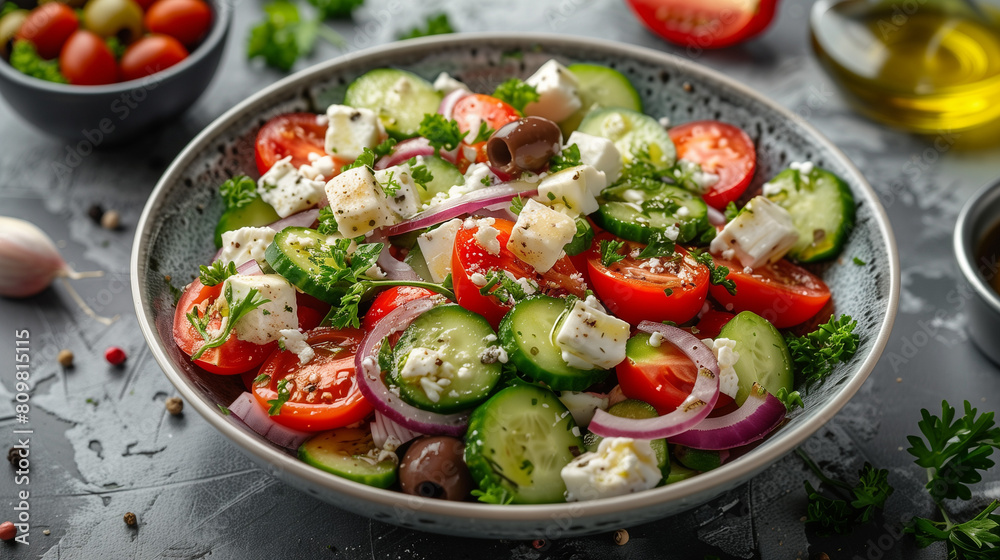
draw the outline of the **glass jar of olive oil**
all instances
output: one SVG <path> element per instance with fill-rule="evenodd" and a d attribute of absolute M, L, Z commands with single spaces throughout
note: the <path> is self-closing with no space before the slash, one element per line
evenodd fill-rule
<path fill-rule="evenodd" d="M 919 133 L 969 129 L 1000 118 L 1000 26 L 997 11 L 970 3 L 976 0 L 820 0 L 813 6 L 810 23 L 813 47 L 822 65 L 838 84 L 856 110 L 875 120 Z"/>

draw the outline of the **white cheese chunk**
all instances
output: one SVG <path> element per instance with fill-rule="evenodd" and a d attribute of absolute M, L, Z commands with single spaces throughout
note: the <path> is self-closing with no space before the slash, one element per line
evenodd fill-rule
<path fill-rule="evenodd" d="M 732 250 L 743 266 L 753 268 L 779 260 L 798 242 L 798 234 L 790 215 L 786 210 L 763 196 L 757 196 L 750 200 L 745 207 L 711 242 L 710 249 L 713 254 L 720 255 L 727 251 Z"/>
<path fill-rule="evenodd" d="M 264 261 L 266 248 L 273 241 L 276 231 L 268 227 L 245 227 L 235 230 L 227 231 L 222 234 L 222 252 L 219 258 L 225 264 L 232 262 L 238 267 L 251 260 L 255 260 L 259 263 Z"/>
<path fill-rule="evenodd" d="M 269 301 L 240 318 L 234 327 L 238 339 L 260 345 L 276 340 L 281 336 L 280 331 L 284 329 L 296 329 L 298 324 L 297 315 L 296 292 L 293 286 L 281 276 L 276 274 L 266 275 L 237 275 L 227 278 L 223 287 L 224 294 L 230 289 L 234 303 L 247 297 L 251 289 L 256 289 L 260 297 Z"/>
<path fill-rule="evenodd" d="M 340 233 L 348 238 L 367 234 L 377 228 L 395 223 L 394 215 L 386 203 L 386 199 L 378 183 L 368 168 L 363 166 L 349 170 L 339 175 L 326 184 L 325 190 Z"/>
<path fill-rule="evenodd" d="M 421 235 L 416 239 L 434 282 L 438 283 L 443 282 L 451 271 L 452 256 L 456 235 L 463 223 L 461 219 L 456 218 L 446 222 L 437 228 Z"/>
<path fill-rule="evenodd" d="M 610 369 L 625 360 L 626 343 L 629 337 L 630 327 L 627 322 L 605 313 L 602 309 L 589 305 L 584 301 L 576 301 L 556 336 L 556 343 L 562 352 L 563 358 L 571 366 L 583 369 Z M 580 367 L 580 362 L 590 367 Z"/>
<path fill-rule="evenodd" d="M 597 409 L 607 410 L 609 403 L 608 396 L 595 393 L 583 392 L 563 391 L 558 398 L 565 405 L 572 415 L 576 424 L 582 427 L 588 426 L 594 415 Z"/>
<path fill-rule="evenodd" d="M 535 199 L 545 204 L 555 202 L 560 203 L 577 214 L 587 215 L 597 211 L 599 206 L 594 194 L 595 188 L 598 193 L 607 186 L 607 180 L 604 173 L 589 165 L 585 164 L 563 170 L 545 177 L 538 183 L 538 195 Z"/>
<path fill-rule="evenodd" d="M 550 60 L 545 63 L 530 77 L 525 82 L 535 88 L 539 96 L 538 100 L 529 103 L 525 106 L 524 114 L 528 116 L 540 116 L 556 122 L 564 121 L 583 106 L 577 91 L 579 84 L 576 77 L 564 66 L 555 60 Z"/>
<path fill-rule="evenodd" d="M 506 247 L 516 256 L 533 267 L 540 273 L 548 271 L 563 254 L 563 247 L 572 240 L 576 232 L 576 225 L 573 219 L 534 200 L 528 200 L 521 212 L 514 226 Z"/>
<path fill-rule="evenodd" d="M 312 153 L 308 156 L 311 163 L 300 166 L 299 171 L 300 174 L 311 180 L 322 181 L 332 178 L 337 172 L 338 168 L 337 164 L 331 156 Z"/>
<path fill-rule="evenodd" d="M 325 184 L 321 181 L 314 181 L 301 174 L 291 163 L 291 155 L 277 162 L 259 179 L 257 190 L 263 200 L 273 207 L 276 213 L 283 218 L 298 212 L 308 209 L 316 204 L 323 198 Z"/>
<path fill-rule="evenodd" d="M 561 470 L 561 476 L 567 487 L 566 501 L 581 501 L 625 495 L 653 488 L 660 482 L 662 475 L 657 465 L 657 459 L 649 440 L 635 440 L 631 438 L 605 438 L 601 442 L 596 452 L 587 452 L 577 457 Z"/>
<path fill-rule="evenodd" d="M 468 91 L 470 89 L 464 83 L 454 78 L 446 72 L 441 72 L 436 78 L 433 83 L 433 88 L 437 91 L 445 95 L 459 89 Z"/>
<path fill-rule="evenodd" d="M 478 228 L 474 238 L 479 245 L 490 254 L 495 255 L 499 255 L 501 247 L 498 238 L 499 230 L 493 226 L 495 222 L 493 218 L 485 218 L 476 221 L 477 228 Z"/>
<path fill-rule="evenodd" d="M 283 343 L 285 350 L 297 354 L 300 365 L 307 365 L 315 356 L 315 350 L 308 344 L 306 335 L 297 329 L 281 329 L 280 334 L 281 338 L 279 340 Z"/>
<path fill-rule="evenodd" d="M 350 107 L 343 105 L 331 105 L 327 110 L 327 116 L 329 120 L 325 142 L 326 152 L 347 160 L 353 160 L 360 156 L 364 148 L 372 148 L 379 144 L 387 135 L 383 126 L 377 115 L 370 109 Z"/>
<path fill-rule="evenodd" d="M 438 402 L 441 394 L 450 384 L 455 374 L 455 368 L 446 360 L 444 355 L 432 349 L 418 347 L 412 349 L 406 357 L 400 372 L 400 377 L 404 380 L 418 385 L 432 402 Z"/>
<path fill-rule="evenodd" d="M 397 190 L 386 198 L 386 204 L 390 210 L 396 214 L 400 221 L 408 219 L 420 211 L 421 203 L 416 184 L 412 177 L 410 165 L 404 164 L 375 171 L 374 176 L 380 185 L 384 193 L 396 186 Z"/>
<path fill-rule="evenodd" d="M 709 339 L 703 339 L 702 341 L 708 348 L 712 350 L 716 357 L 718 362 L 720 373 L 720 390 L 722 393 L 735 398 L 739 388 L 739 379 L 734 366 L 741 356 L 735 349 L 737 343 L 733 340 L 725 338 L 716 338 L 715 340 Z"/>
<path fill-rule="evenodd" d="M 580 158 L 582 163 L 592 166 L 605 174 L 608 184 L 614 183 L 619 177 L 623 166 L 621 155 L 618 149 L 610 139 L 575 131 L 573 131 L 566 142 L 566 147 L 576 144 L 580 152 Z M 592 192 L 595 197 L 600 191 Z"/>

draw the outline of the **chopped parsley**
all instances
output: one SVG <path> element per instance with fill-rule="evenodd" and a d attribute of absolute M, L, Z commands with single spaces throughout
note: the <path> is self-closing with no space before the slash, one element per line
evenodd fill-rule
<path fill-rule="evenodd" d="M 581 165 L 581 155 L 578 145 L 574 143 L 564 149 L 558 154 L 553 157 L 550 163 L 549 172 L 553 173 Z"/>
<path fill-rule="evenodd" d="M 652 234 L 649 243 L 637 257 L 641 259 L 646 259 L 673 255 L 675 250 L 676 244 L 674 240 L 669 238 L 664 232 L 657 231 Z"/>
<path fill-rule="evenodd" d="M 237 323 L 245 316 L 262 305 L 271 301 L 260 297 L 257 289 L 250 289 L 245 297 L 234 301 L 231 285 L 226 285 L 224 295 L 228 316 L 223 318 L 221 331 L 214 336 L 210 335 L 207 330 L 211 315 L 207 314 L 200 316 L 198 306 L 185 316 L 206 342 L 191 356 L 191 360 L 197 360 L 209 349 L 216 348 L 225 343 Z"/>
<path fill-rule="evenodd" d="M 861 259 L 857 257 L 853 257 L 853 263 L 858 266 L 865 266 L 867 263 Z"/>
<path fill-rule="evenodd" d="M 730 201 L 725 208 L 724 213 L 727 222 L 733 220 L 739 214 L 740 210 L 733 201 Z"/>
<path fill-rule="evenodd" d="M 448 18 L 447 14 L 442 13 L 434 15 L 427 16 L 425 28 L 415 27 L 409 31 L 398 36 L 399 40 L 454 33 L 455 31 Z"/>
<path fill-rule="evenodd" d="M 803 336 L 786 335 L 785 339 L 797 373 L 803 377 L 807 383 L 819 381 L 831 373 L 835 364 L 851 359 L 857 351 L 860 336 L 853 332 L 857 324 L 848 314 L 837 318 L 832 318 L 826 323 L 821 325 L 813 332 Z"/>
<path fill-rule="evenodd" d="M 274 416 L 279 414 L 282 407 L 289 399 L 291 395 L 291 393 L 287 386 L 289 382 L 287 379 L 281 379 L 277 385 L 277 397 L 278 398 L 266 401 L 270 406 L 268 413 L 269 416 Z"/>
<path fill-rule="evenodd" d="M 319 224 L 317 227 L 317 232 L 324 235 L 330 235 L 339 233 L 338 226 L 333 212 L 331 207 L 328 205 L 320 208 L 318 219 Z"/>
<path fill-rule="evenodd" d="M 225 265 L 221 259 L 213 262 L 210 266 L 201 265 L 199 279 L 204 286 L 215 286 L 223 282 L 228 278 L 237 274 L 237 268 L 234 262 L 230 262 Z"/>
<path fill-rule="evenodd" d="M 715 264 L 710 254 L 707 252 L 697 250 L 691 250 L 690 254 L 695 260 L 704 265 L 709 269 L 710 275 L 710 283 L 713 285 L 720 285 L 724 287 L 730 295 L 736 295 L 737 289 L 735 282 L 727 277 L 730 271 L 728 267 Z"/>
<path fill-rule="evenodd" d="M 522 114 L 526 105 L 539 99 L 539 95 L 535 87 L 528 84 L 517 78 L 511 78 L 498 86 L 492 96 L 505 102 L 513 107 Z"/>
<path fill-rule="evenodd" d="M 242 175 L 231 178 L 220 185 L 219 191 L 227 210 L 241 208 L 249 204 L 259 197 L 257 190 L 257 184 L 253 179 Z"/>
<path fill-rule="evenodd" d="M 360 167 L 366 167 L 370 170 L 374 169 L 375 162 L 382 157 L 391 153 L 396 143 L 396 139 L 390 138 L 379 144 L 373 149 L 365 147 L 362 152 L 355 161 L 342 167 L 341 172 Z"/>
<path fill-rule="evenodd" d="M 628 256 L 620 253 L 625 244 L 623 241 L 613 240 L 601 240 L 600 247 L 601 261 L 604 267 L 608 267 L 626 258 Z"/>
<path fill-rule="evenodd" d="M 502 302 L 510 304 L 515 304 L 525 299 L 530 295 L 523 284 L 511 275 L 505 271 L 497 269 L 491 269 L 484 275 L 486 279 L 486 284 L 481 287 L 479 291 L 481 295 L 495 297 Z M 526 280 L 532 288 L 532 293 L 536 292 L 538 288 L 531 280 Z"/>
<path fill-rule="evenodd" d="M 453 150 L 459 146 L 463 139 L 464 135 L 461 131 L 458 123 L 454 120 L 445 119 L 444 115 L 436 114 L 426 114 L 420 124 L 418 130 L 418 135 L 426 138 L 432 147 L 448 151 Z"/>
<path fill-rule="evenodd" d="M 364 4 L 364 0 L 308 0 L 310 4 L 316 8 L 320 18 L 324 19 L 341 18 L 348 18 L 352 16 L 354 10 Z"/>
<path fill-rule="evenodd" d="M 288 0 L 275 0 L 264 6 L 265 19 L 251 29 L 247 50 L 248 59 L 263 58 L 266 64 L 284 71 L 289 71 L 300 57 L 311 54 L 319 37 L 335 45 L 343 48 L 346 44 L 342 37 L 330 28 L 322 24 L 322 12 L 318 17 L 311 19 L 303 19 L 296 4 Z"/>

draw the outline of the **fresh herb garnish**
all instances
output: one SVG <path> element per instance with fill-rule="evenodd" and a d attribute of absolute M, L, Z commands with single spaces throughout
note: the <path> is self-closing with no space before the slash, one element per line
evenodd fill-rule
<path fill-rule="evenodd" d="M 197 306 L 185 316 L 206 342 L 191 356 L 191 360 L 197 360 L 209 349 L 216 348 L 225 343 L 237 323 L 245 316 L 262 305 L 271 301 L 260 297 L 257 289 L 250 289 L 244 298 L 234 301 L 231 285 L 225 285 L 224 295 L 228 316 L 223 318 L 220 332 L 214 336 L 210 335 L 207 331 L 209 315 L 199 316 L 199 310 Z"/>
<path fill-rule="evenodd" d="M 226 181 L 218 188 L 227 210 L 241 208 L 249 204 L 259 197 L 257 190 L 257 183 L 252 179 L 246 176 L 241 175 L 232 178 Z"/>
<path fill-rule="evenodd" d="M 486 296 L 493 296 L 504 303 L 515 304 L 523 300 L 533 293 L 537 292 L 537 285 L 526 279 L 532 289 L 530 293 L 517 279 L 505 271 L 497 269 L 491 269 L 485 275 L 486 283 L 479 290 L 480 294 Z"/>
<path fill-rule="evenodd" d="M 853 257 L 853 263 L 858 266 L 865 266 L 867 263 L 861 259 L 857 257 Z"/>
<path fill-rule="evenodd" d="M 422 186 L 426 189 L 428 183 L 430 183 L 434 178 L 431 172 L 424 163 L 417 166 L 417 162 L 416 158 L 411 158 L 408 162 L 411 168 L 410 173 L 414 182 Z"/>
<path fill-rule="evenodd" d="M 201 265 L 199 279 L 204 286 L 215 286 L 223 282 L 228 278 L 237 274 L 237 268 L 234 262 L 230 262 L 226 265 L 221 259 L 213 262 L 210 266 Z"/>
<path fill-rule="evenodd" d="M 550 173 L 554 173 L 566 169 L 581 165 L 581 155 L 578 145 L 574 143 L 562 149 L 560 153 L 555 155 L 551 160 L 549 169 Z"/>
<path fill-rule="evenodd" d="M 670 238 L 664 232 L 656 231 L 651 236 L 649 244 L 639 253 L 638 258 L 645 259 L 668 256 L 673 255 L 675 250 L 676 245 L 675 240 Z"/>
<path fill-rule="evenodd" d="M 348 18 L 352 16 L 353 11 L 364 3 L 364 0 L 308 0 L 316 8 L 320 18 L 324 19 L 341 18 Z"/>
<path fill-rule="evenodd" d="M 511 201 L 510 208 L 511 212 L 518 216 L 525 206 L 525 199 L 518 195 L 513 197 Z"/>
<path fill-rule="evenodd" d="M 268 374 L 259 374 L 252 382 L 253 386 L 254 385 L 265 383 L 269 383 L 271 378 Z"/>
<path fill-rule="evenodd" d="M 64 75 L 60 72 L 57 60 L 45 60 L 38 53 L 33 43 L 23 39 L 14 41 L 9 60 L 12 67 L 26 75 L 47 81 L 58 83 L 69 83 Z"/>
<path fill-rule="evenodd" d="M 835 364 L 851 359 L 857 351 L 859 336 L 853 331 L 857 324 L 849 315 L 844 315 L 839 318 L 832 318 L 826 323 L 821 325 L 813 332 L 803 336 L 786 335 L 785 339 L 797 372 L 809 383 L 819 381 L 831 373 Z"/>
<path fill-rule="evenodd" d="M 229 416 L 232 412 L 227 407 L 221 404 L 217 404 L 217 406 L 221 413 L 225 416 Z"/>
<path fill-rule="evenodd" d="M 876 469 L 870 464 L 866 462 L 858 474 L 858 483 L 852 486 L 826 476 L 808 454 L 800 448 L 795 451 L 819 479 L 841 498 L 834 499 L 823 495 L 807 481 L 805 485 L 809 501 L 807 509 L 806 524 L 813 527 L 821 534 L 842 534 L 852 532 L 854 524 L 867 522 L 874 518 L 876 510 L 883 509 L 887 498 L 894 492 L 894 488 L 888 483 L 888 471 L 884 469 Z"/>
<path fill-rule="evenodd" d="M 710 283 L 713 285 L 720 285 L 724 287 L 730 295 L 736 295 L 737 289 L 735 282 L 727 277 L 730 271 L 728 267 L 715 264 L 711 256 L 708 252 L 696 250 L 691 250 L 690 254 L 694 259 L 708 268 L 710 273 Z"/>
<path fill-rule="evenodd" d="M 732 221 L 739 214 L 740 210 L 736 205 L 734 201 L 730 201 L 725 208 L 724 213 L 727 222 Z"/>
<path fill-rule="evenodd" d="M 418 135 L 426 138 L 432 147 L 439 150 L 443 149 L 447 151 L 453 150 L 459 146 L 463 139 L 464 135 L 461 131 L 458 123 L 454 120 L 447 119 L 442 115 L 436 114 L 426 114 L 420 124 L 418 130 Z"/>
<path fill-rule="evenodd" d="M 434 15 L 427 16 L 425 28 L 415 27 L 408 32 L 399 35 L 399 40 L 409 39 L 442 34 L 455 33 L 446 13 L 441 13 Z"/>
<path fill-rule="evenodd" d="M 335 217 L 331 207 L 328 205 L 323 207 L 319 211 L 317 232 L 324 235 L 331 235 L 339 233 L 338 226 Z"/>
<path fill-rule="evenodd" d="M 395 177 L 395 170 L 389 170 L 384 182 L 378 182 L 386 198 L 394 197 L 396 194 L 402 187 L 398 180 Z"/>
<path fill-rule="evenodd" d="M 780 387 L 774 395 L 777 398 L 783 403 L 788 411 L 790 411 L 797 407 L 804 408 L 804 404 L 801 397 L 800 393 L 796 391 L 789 392 L 785 387 Z"/>
<path fill-rule="evenodd" d="M 471 495 L 477 498 L 480 502 L 499 505 L 507 505 L 513 502 L 514 496 L 506 491 L 507 490 L 484 481 L 484 483 L 480 484 L 480 488 L 484 487 L 488 488 L 485 492 L 478 489 L 471 490 Z"/>
<path fill-rule="evenodd" d="M 276 389 L 278 398 L 266 401 L 270 406 L 268 413 L 269 416 L 274 416 L 279 414 L 282 406 L 289 400 L 291 393 L 287 386 L 289 382 L 287 379 L 283 379 L 278 382 Z"/>
<path fill-rule="evenodd" d="M 526 105 L 539 99 L 539 95 L 535 87 L 528 84 L 517 78 L 511 78 L 498 86 L 492 96 L 505 102 L 513 107 L 522 114 Z"/>
<path fill-rule="evenodd" d="M 321 37 L 336 46 L 343 47 L 347 44 L 340 35 L 321 23 L 322 17 L 311 19 L 302 19 L 297 5 L 288 0 L 276 0 L 264 6 L 265 20 L 251 29 L 247 53 L 249 59 L 262 57 L 267 65 L 289 72 L 300 56 L 308 56 L 314 49 L 317 39 Z"/>
<path fill-rule="evenodd" d="M 600 247 L 601 261 L 604 267 L 608 267 L 626 258 L 628 256 L 619 253 L 624 246 L 624 242 L 616 240 L 601 240 Z"/>
<path fill-rule="evenodd" d="M 382 157 L 391 153 L 396 143 L 395 138 L 389 138 L 373 148 L 364 147 L 362 152 L 354 162 L 342 166 L 341 172 L 360 167 L 366 167 L 372 170 L 376 161 Z"/>
<path fill-rule="evenodd" d="M 492 129 L 486 121 L 481 121 L 479 128 L 476 134 L 471 143 L 471 144 L 475 144 L 486 141 L 492 136 L 495 131 L 496 130 Z"/>
<path fill-rule="evenodd" d="M 651 181 L 661 182 L 665 171 L 652 164 L 652 159 L 647 146 L 642 146 L 633 152 L 631 161 L 625 164 L 620 177 L 615 184 L 621 184 L 625 182 L 632 182 L 641 183 Z"/>

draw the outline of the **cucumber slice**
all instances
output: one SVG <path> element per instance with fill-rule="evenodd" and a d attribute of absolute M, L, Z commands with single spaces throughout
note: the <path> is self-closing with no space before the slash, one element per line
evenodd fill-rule
<path fill-rule="evenodd" d="M 352 82 L 345 93 L 344 105 L 370 109 L 376 113 L 389 134 L 399 139 L 415 136 L 425 114 L 437 112 L 442 98 L 441 94 L 434 90 L 433 85 L 415 74 L 397 69 L 383 68 L 369 71 Z"/>
<path fill-rule="evenodd" d="M 679 445 L 675 445 L 673 449 L 673 456 L 682 466 L 698 471 L 703 472 L 718 468 L 722 463 L 720 451 L 701 450 Z"/>
<path fill-rule="evenodd" d="M 582 102 L 582 108 L 560 124 L 566 137 L 577 128 L 587 113 L 592 110 L 598 108 L 618 107 L 633 110 L 641 113 L 643 109 L 641 98 L 629 80 L 622 74 L 616 70 L 605 66 L 581 63 L 570 65 L 568 68 L 577 79 L 579 85 L 577 92 Z"/>
<path fill-rule="evenodd" d="M 496 359 L 497 352 L 489 353 L 488 348 L 497 346 L 496 335 L 486 319 L 455 304 L 437 306 L 421 314 L 406 328 L 393 350 L 393 366 L 389 373 L 390 384 L 400 387 L 400 398 L 416 407 L 440 413 L 451 413 L 469 409 L 485 400 L 499 380 L 502 372 L 502 364 Z M 412 351 L 423 349 L 437 352 L 443 362 L 435 371 L 451 370 L 443 376 L 450 380 L 439 392 L 428 393 L 422 384 L 425 377 L 403 377 L 402 373 Z"/>
<path fill-rule="evenodd" d="M 427 168 L 434 178 L 421 188 L 418 188 L 420 196 L 422 202 L 427 203 L 436 195 L 440 193 L 447 193 L 451 187 L 464 184 L 465 179 L 463 175 L 456 166 L 436 155 L 421 157 L 422 162 Z"/>
<path fill-rule="evenodd" d="M 569 366 L 562 357 L 562 352 L 554 342 L 559 323 L 566 314 L 567 307 L 565 300 L 547 296 L 539 296 L 519 302 L 502 320 L 499 329 L 499 338 L 509 360 L 518 370 L 536 381 L 543 382 L 554 390 L 563 391 L 581 391 L 606 377 L 609 371 L 600 369 L 584 370 Z"/>
<path fill-rule="evenodd" d="M 668 133 L 657 120 L 640 112 L 621 108 L 606 108 L 590 111 L 578 127 L 581 132 L 610 139 L 621 153 L 624 163 L 630 163 L 638 152 L 645 150 L 649 152 L 649 163 L 660 169 L 667 169 L 676 162 L 676 149 Z"/>
<path fill-rule="evenodd" d="M 505 492 L 512 497 L 514 503 L 524 504 L 562 502 L 566 488 L 560 472 L 584 447 L 579 431 L 570 413 L 552 392 L 534 385 L 524 384 L 503 389 L 472 413 L 466 438 L 465 460 L 481 491 L 497 493 Z"/>
<path fill-rule="evenodd" d="M 298 449 L 298 457 L 304 462 L 320 469 L 351 480 L 379 488 L 388 488 L 395 483 L 397 476 L 396 462 L 390 459 L 376 461 L 378 451 L 374 444 L 370 429 L 364 428 L 341 428 L 335 430 L 318 434 L 305 441 Z"/>
<path fill-rule="evenodd" d="M 319 276 L 319 264 L 315 261 L 322 252 L 322 248 L 327 242 L 328 237 L 312 229 L 301 227 L 288 227 L 277 233 L 273 241 L 265 250 L 265 257 L 271 268 L 305 293 L 331 304 L 337 303 L 346 291 L 343 287 L 332 287 L 324 283 Z"/>
<path fill-rule="evenodd" d="M 697 239 L 712 227 L 708 220 L 707 204 L 698 196 L 682 188 L 658 181 L 626 181 L 621 184 L 607 188 L 601 194 L 599 211 L 593 216 L 597 225 L 620 237 L 636 242 L 649 243 L 654 233 L 663 233 L 668 226 L 678 225 L 680 232 L 677 242 L 684 243 Z"/>
<path fill-rule="evenodd" d="M 719 337 L 736 341 L 735 351 L 740 355 L 733 367 L 738 377 L 739 387 L 735 400 L 737 405 L 742 405 L 748 396 L 754 383 L 758 383 L 773 395 L 781 388 L 792 391 L 794 379 L 791 356 L 782 335 L 770 322 L 750 311 L 743 311 L 730 320 L 721 330 Z"/>
<path fill-rule="evenodd" d="M 658 413 L 653 406 L 641 400 L 627 399 L 610 407 L 606 412 L 615 416 L 634 419 L 644 419 L 657 417 Z M 651 446 L 656 455 L 658 466 L 665 477 L 670 473 L 669 453 L 666 439 L 650 440 Z M 584 437 L 585 446 L 588 451 L 597 451 L 600 443 L 604 438 L 588 432 Z"/>
<path fill-rule="evenodd" d="M 577 231 L 572 240 L 564 246 L 564 250 L 568 256 L 575 256 L 589 250 L 593 241 L 595 234 L 594 230 L 589 221 L 582 216 L 578 216 L 575 220 Z"/>
<path fill-rule="evenodd" d="M 820 168 L 814 168 L 807 175 L 796 169 L 788 169 L 780 173 L 769 182 L 767 198 L 784 208 L 790 213 L 799 235 L 799 240 L 789 252 L 789 256 L 800 262 L 813 262 L 830 259 L 838 255 L 854 223 L 855 207 L 853 196 L 847 184 L 835 174 Z"/>
<path fill-rule="evenodd" d="M 222 248 L 222 234 L 228 231 L 236 230 L 245 227 L 256 227 L 265 226 L 277 221 L 281 218 L 270 205 L 258 197 L 242 207 L 229 209 L 223 212 L 215 229 L 214 236 L 215 243 L 217 248 Z"/>
<path fill-rule="evenodd" d="M 670 471 L 665 480 L 664 484 L 667 485 L 691 478 L 699 474 L 699 472 L 684 466 L 675 461 L 671 460 L 670 465 Z"/>

